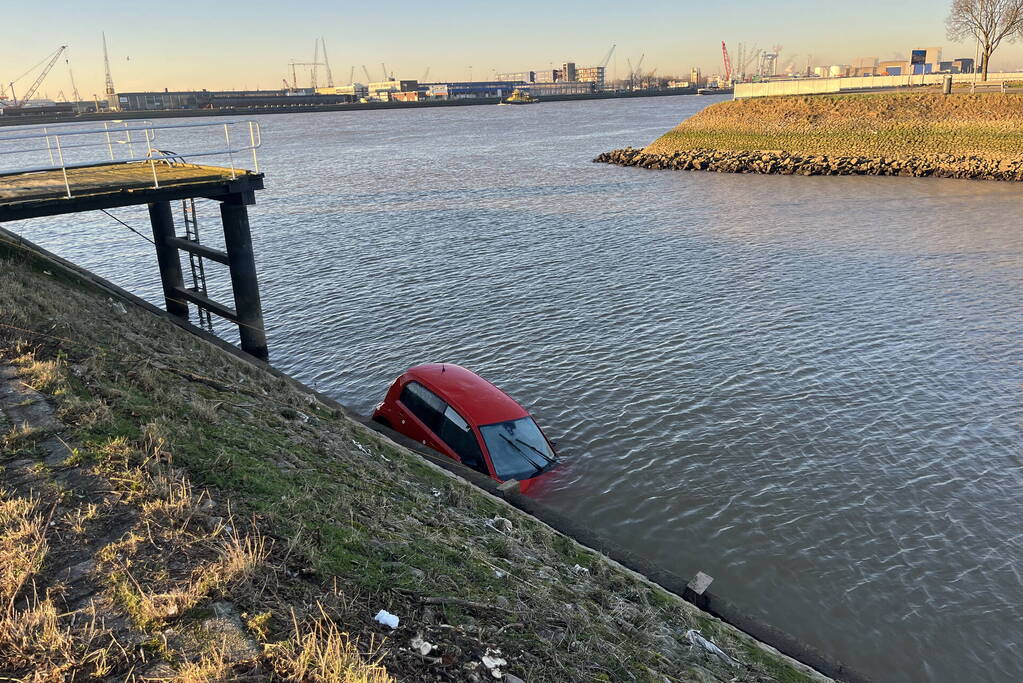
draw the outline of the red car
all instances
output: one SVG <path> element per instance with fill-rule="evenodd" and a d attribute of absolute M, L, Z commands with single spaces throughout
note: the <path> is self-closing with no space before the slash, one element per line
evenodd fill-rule
<path fill-rule="evenodd" d="M 425 364 L 411 368 L 395 380 L 382 403 L 374 410 L 373 419 L 419 442 L 500 482 L 514 479 L 522 482 L 520 489 L 524 491 L 533 480 L 553 468 L 557 461 L 556 450 L 526 410 L 508 395 L 480 376 L 460 366 L 449 364 Z"/>

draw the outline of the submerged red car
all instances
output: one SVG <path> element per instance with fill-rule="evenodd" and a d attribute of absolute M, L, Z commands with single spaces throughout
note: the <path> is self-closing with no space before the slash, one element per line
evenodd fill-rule
<path fill-rule="evenodd" d="M 519 480 L 523 491 L 540 475 L 552 469 L 557 462 L 555 449 L 528 412 L 512 398 L 486 380 L 466 368 L 450 364 L 427 364 L 412 367 L 395 380 L 382 403 L 374 410 L 373 419 L 417 441 L 498 481 Z"/>

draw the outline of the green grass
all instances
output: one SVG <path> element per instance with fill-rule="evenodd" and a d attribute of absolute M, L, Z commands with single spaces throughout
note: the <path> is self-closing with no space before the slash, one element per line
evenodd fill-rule
<path fill-rule="evenodd" d="M 784 151 L 795 154 L 841 156 L 933 156 L 938 155 L 977 156 L 985 158 L 1018 158 L 1023 155 L 1023 96 L 994 94 L 941 96 L 929 95 L 882 94 L 878 95 L 827 95 L 808 97 L 775 97 L 717 103 L 703 110 L 654 141 L 643 151 L 660 154 L 699 149 L 730 151 Z"/>

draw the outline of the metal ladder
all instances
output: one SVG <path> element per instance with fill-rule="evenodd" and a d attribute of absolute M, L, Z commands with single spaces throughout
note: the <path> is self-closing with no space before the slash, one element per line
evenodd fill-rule
<path fill-rule="evenodd" d="M 200 244 L 198 224 L 196 215 L 194 198 L 182 199 L 183 220 L 186 233 L 184 239 Z M 208 296 L 204 265 L 202 256 L 189 251 L 189 259 L 193 288 L 195 292 L 204 296 Z M 209 331 L 213 332 L 213 325 L 210 311 L 201 307 L 196 307 L 200 326 Z"/>

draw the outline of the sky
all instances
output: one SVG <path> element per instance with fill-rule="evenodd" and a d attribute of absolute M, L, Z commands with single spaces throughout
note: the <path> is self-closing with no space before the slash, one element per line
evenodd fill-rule
<path fill-rule="evenodd" d="M 356 80 L 364 83 L 363 64 L 375 80 L 382 80 L 381 62 L 398 78 L 422 79 L 428 66 L 430 80 L 489 80 L 497 72 L 547 68 L 571 60 L 582 66 L 598 64 L 613 44 L 617 46 L 608 71 L 621 77 L 644 55 L 644 71 L 657 67 L 658 75 L 687 75 L 694 65 L 710 75 L 722 70 L 720 44 L 724 40 L 735 58 L 739 43 L 766 48 L 781 45 L 781 66 L 793 61 L 804 68 L 810 54 L 814 65 L 843 64 L 868 55 L 886 59 L 906 57 L 912 47 L 942 46 L 945 59 L 975 56 L 974 45 L 953 45 L 946 37 L 944 22 L 951 2 L 928 0 L 833 2 L 721 0 L 710 2 L 648 0 L 642 3 L 565 0 L 517 0 L 501 3 L 460 0 L 351 2 L 316 0 L 225 2 L 221 0 L 182 0 L 152 3 L 105 0 L 5 2 L 2 11 L 5 37 L 0 43 L 0 82 L 6 85 L 62 45 L 68 45 L 70 66 L 83 99 L 104 91 L 101 32 L 106 32 L 113 80 L 118 91 L 279 88 L 290 75 L 289 61 L 313 61 L 314 38 L 324 37 L 335 82 L 345 84 L 354 65 Z M 1003 45 L 992 61 L 993 70 L 1023 69 L 1023 44 Z M 67 66 L 61 59 L 38 92 L 54 99 L 60 90 L 71 92 Z M 15 84 L 22 93 L 33 80 L 37 70 Z M 299 86 L 307 84 L 309 74 L 299 68 Z"/>

